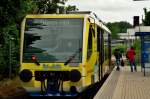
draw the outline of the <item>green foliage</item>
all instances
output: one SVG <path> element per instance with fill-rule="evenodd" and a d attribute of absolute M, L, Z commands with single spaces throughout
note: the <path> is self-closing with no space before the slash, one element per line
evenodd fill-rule
<path fill-rule="evenodd" d="M 31 12 L 35 6 L 33 2 L 30 0 L 16 0 L 10 1 L 12 0 L 0 0 L 0 16 L 1 14 L 0 19 L 0 28 L 8 26 L 11 24 L 14 24 L 14 22 L 16 23 L 17 21 L 17 23 L 21 21 L 21 17 L 22 19 L 27 12 Z"/>
<path fill-rule="evenodd" d="M 57 9 L 59 9 L 59 12 L 60 14 L 65 12 L 66 11 L 74 11 L 78 10 L 74 4 L 73 6 L 69 5 L 66 7 L 65 6 L 65 2 L 68 0 L 50 0 L 52 1 L 48 0 L 42 0 L 38 2 L 36 2 L 37 7 L 36 12 L 37 13 L 43 13 L 52 14 L 57 12 Z"/>
<path fill-rule="evenodd" d="M 119 22 L 110 23 L 110 22 L 106 24 L 109 29 L 111 30 L 112 34 L 112 38 L 116 38 L 114 39 L 118 38 L 118 33 L 126 33 L 127 28 L 131 28 L 132 26 L 130 23 L 123 21 Z"/>
<path fill-rule="evenodd" d="M 9 69 L 10 55 L 11 57 L 11 65 L 14 69 L 19 63 L 19 40 L 20 32 L 19 34 L 20 26 L 21 22 L 24 16 L 28 13 L 32 13 L 32 10 L 37 7 L 36 6 L 35 3 L 30 0 L 12 0 L 0 0 L 0 46 L 0 71 L 1 69 L 0 73 L 5 73 L 7 75 Z M 10 52 L 10 46 L 11 48 L 11 55 Z"/>
<path fill-rule="evenodd" d="M 1 75 L 6 67 L 6 63 L 5 60 L 3 54 L 4 56 L 3 52 L 4 54 L 4 51 L 1 47 L 0 49 L 0 70 L 1 72 L 0 73 Z"/>
<path fill-rule="evenodd" d="M 122 44 L 118 44 L 118 45 L 112 48 L 112 53 L 114 53 L 115 49 L 119 49 L 121 53 L 125 53 L 127 48 L 127 46 Z"/>
<path fill-rule="evenodd" d="M 3 73 L 7 73 L 9 69 L 10 56 L 11 58 L 11 65 L 15 72 L 16 72 L 19 62 L 19 57 L 20 33 L 20 27 L 21 22 L 26 14 L 30 14 L 45 13 L 56 13 L 56 9 L 58 8 L 60 9 L 60 13 L 63 13 L 65 9 L 69 10 L 75 10 L 77 9 L 76 6 L 70 6 L 66 7 L 64 6 L 65 2 L 68 0 L 0 0 L 0 74 Z M 10 46 L 11 48 L 11 55 L 10 52 Z M 63 6 L 58 5 L 60 4 L 64 5 Z"/>
<path fill-rule="evenodd" d="M 75 4 L 74 6 L 68 5 L 66 8 L 67 11 L 76 11 L 80 9 L 76 8 Z"/>
<path fill-rule="evenodd" d="M 145 18 L 143 20 L 143 25 L 146 26 L 150 26 L 150 11 L 146 11 L 148 10 L 145 8 L 144 9 Z"/>
<path fill-rule="evenodd" d="M 138 39 L 134 42 L 133 47 L 135 48 L 136 56 L 136 62 L 139 66 L 140 65 L 141 55 L 141 41 L 142 40 Z"/>

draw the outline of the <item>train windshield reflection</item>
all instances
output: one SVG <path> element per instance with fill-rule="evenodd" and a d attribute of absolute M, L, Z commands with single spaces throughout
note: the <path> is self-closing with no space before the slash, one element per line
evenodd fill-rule
<path fill-rule="evenodd" d="M 23 61 L 26 62 L 32 62 L 31 58 L 34 54 L 37 57 L 39 62 L 65 62 L 68 58 L 70 56 L 74 53 L 77 49 L 82 48 L 82 39 L 83 23 L 83 19 L 45 19 L 39 18 L 35 19 L 29 18 L 31 19 L 26 19 L 24 41 Z M 73 62 L 81 62 L 82 52 L 80 54 L 76 55 L 75 60 L 74 58 Z"/>

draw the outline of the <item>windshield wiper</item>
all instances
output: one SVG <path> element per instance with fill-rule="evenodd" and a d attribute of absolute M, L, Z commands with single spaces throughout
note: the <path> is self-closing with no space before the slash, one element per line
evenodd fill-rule
<path fill-rule="evenodd" d="M 79 48 L 68 60 L 63 64 L 66 65 L 72 61 L 75 57 L 76 55 L 82 51 L 82 48 Z"/>

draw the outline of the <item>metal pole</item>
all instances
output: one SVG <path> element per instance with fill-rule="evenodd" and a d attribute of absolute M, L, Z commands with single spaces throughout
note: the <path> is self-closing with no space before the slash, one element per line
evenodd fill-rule
<path fill-rule="evenodd" d="M 127 32 L 128 34 L 128 44 L 130 44 L 129 41 L 129 32 Z M 129 48 L 129 45 L 128 46 Z"/>
<path fill-rule="evenodd" d="M 11 70 L 12 72 L 11 67 L 11 39 L 9 35 L 9 77 L 11 80 Z"/>

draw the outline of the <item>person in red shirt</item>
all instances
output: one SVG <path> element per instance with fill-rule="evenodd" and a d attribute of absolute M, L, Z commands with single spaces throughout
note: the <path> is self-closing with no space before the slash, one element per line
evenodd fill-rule
<path fill-rule="evenodd" d="M 133 72 L 133 68 L 134 66 L 134 71 L 137 71 L 135 60 L 135 56 L 136 54 L 134 49 L 131 45 L 131 47 L 127 52 L 127 57 L 129 61 L 131 69 L 131 72 Z"/>

